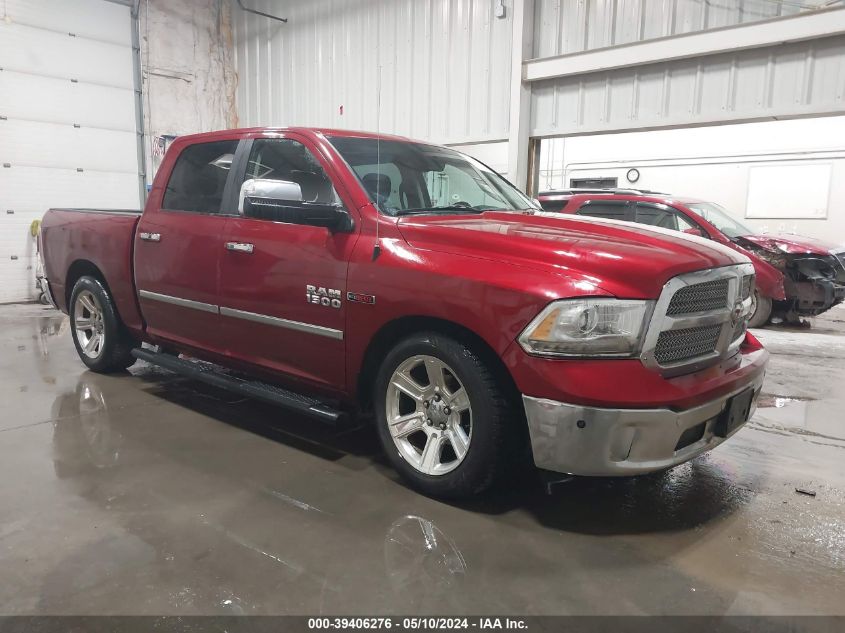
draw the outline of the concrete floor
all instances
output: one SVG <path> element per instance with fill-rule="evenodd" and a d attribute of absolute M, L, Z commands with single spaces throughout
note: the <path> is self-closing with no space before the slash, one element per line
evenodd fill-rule
<path fill-rule="evenodd" d="M 535 482 L 520 482 L 494 496 L 451 505 L 424 498 L 404 488 L 380 456 L 375 435 L 367 429 L 337 434 L 268 406 L 237 398 L 140 365 L 129 375 L 105 377 L 86 372 L 74 353 L 66 318 L 46 308 L 30 305 L 0 307 L 0 614 L 286 614 L 290 613 L 653 614 L 845 614 L 845 391 L 845 309 L 816 320 L 811 331 L 762 330 L 759 335 L 774 353 L 761 406 L 752 422 L 729 442 L 703 457 L 666 473 L 632 479 L 580 480 L 558 485 L 549 496 Z M 796 493 L 796 487 L 814 491 L 815 497 Z"/>

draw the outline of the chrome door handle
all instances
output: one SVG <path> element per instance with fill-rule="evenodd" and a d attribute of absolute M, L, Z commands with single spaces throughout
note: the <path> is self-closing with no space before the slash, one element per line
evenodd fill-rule
<path fill-rule="evenodd" d="M 155 242 L 160 242 L 161 238 L 161 234 L 159 233 L 139 232 L 139 236 L 141 240 Z"/>
<path fill-rule="evenodd" d="M 251 243 L 225 242 L 225 248 L 230 251 L 239 252 L 250 254 L 254 252 L 254 245 Z"/>

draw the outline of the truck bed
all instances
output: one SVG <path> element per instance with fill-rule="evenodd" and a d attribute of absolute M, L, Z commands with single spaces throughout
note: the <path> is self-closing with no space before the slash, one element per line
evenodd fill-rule
<path fill-rule="evenodd" d="M 43 219 L 41 241 L 45 272 L 54 299 L 61 310 L 67 312 L 69 296 L 76 279 L 80 276 L 96 269 L 110 290 L 119 313 L 125 325 L 132 330 L 141 331 L 143 327 L 133 280 L 133 262 L 135 229 L 141 216 L 141 210 L 72 208 L 54 208 L 47 211 Z"/>

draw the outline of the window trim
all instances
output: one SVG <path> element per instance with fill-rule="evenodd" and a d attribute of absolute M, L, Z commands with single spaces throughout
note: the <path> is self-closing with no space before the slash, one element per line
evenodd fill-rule
<path fill-rule="evenodd" d="M 233 177 L 234 170 L 238 156 L 238 152 L 240 148 L 241 140 L 234 138 L 225 138 L 223 139 L 213 140 L 187 144 L 183 146 L 173 161 L 168 178 L 161 193 L 161 199 L 157 210 L 162 212 L 171 213 L 184 213 L 211 216 L 225 216 L 222 210 L 224 203 L 227 199 L 227 192 Z M 172 209 L 165 206 L 165 201 L 167 196 L 169 183 L 173 177 L 179 162 L 184 153 L 191 148 L 201 145 L 205 145 L 226 142 L 235 142 L 235 148 L 234 157 L 228 172 L 217 211 L 199 211 L 180 209 Z"/>
<path fill-rule="evenodd" d="M 240 139 L 230 171 L 230 178 L 227 182 L 224 192 L 221 208 L 220 215 L 227 217 L 240 217 L 238 210 L 238 202 L 241 185 L 243 184 L 249 156 L 251 151 L 254 138 L 243 138 Z"/>

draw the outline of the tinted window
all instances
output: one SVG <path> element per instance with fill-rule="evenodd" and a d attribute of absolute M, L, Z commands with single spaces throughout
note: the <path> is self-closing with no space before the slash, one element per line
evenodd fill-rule
<path fill-rule="evenodd" d="M 610 219 L 623 220 L 627 219 L 627 203 L 599 202 L 587 202 L 580 207 L 577 213 L 581 215 Z"/>
<path fill-rule="evenodd" d="M 314 202 L 328 204 L 338 203 L 339 199 L 328 176 L 313 153 L 300 142 L 289 139 L 261 139 L 254 141 L 247 166 L 245 179 L 258 179 L 279 180 L 298 184 L 300 188 L 303 202 Z"/>
<path fill-rule="evenodd" d="M 636 222 L 668 229 L 677 230 L 676 212 L 651 206 L 638 204 L 636 208 Z"/>
<path fill-rule="evenodd" d="M 162 204 L 162 209 L 208 213 L 219 213 L 224 189 L 237 145 L 236 140 L 196 144 L 186 147 L 178 157 L 167 185 Z"/>
<path fill-rule="evenodd" d="M 638 204 L 636 210 L 636 222 L 673 230 L 678 230 L 682 231 L 695 227 L 692 223 L 676 211 L 649 205 Z"/>
<path fill-rule="evenodd" d="M 544 211 L 551 212 L 561 212 L 566 205 L 568 201 L 566 200 L 551 201 L 547 201 L 541 200 L 541 205 Z"/>

